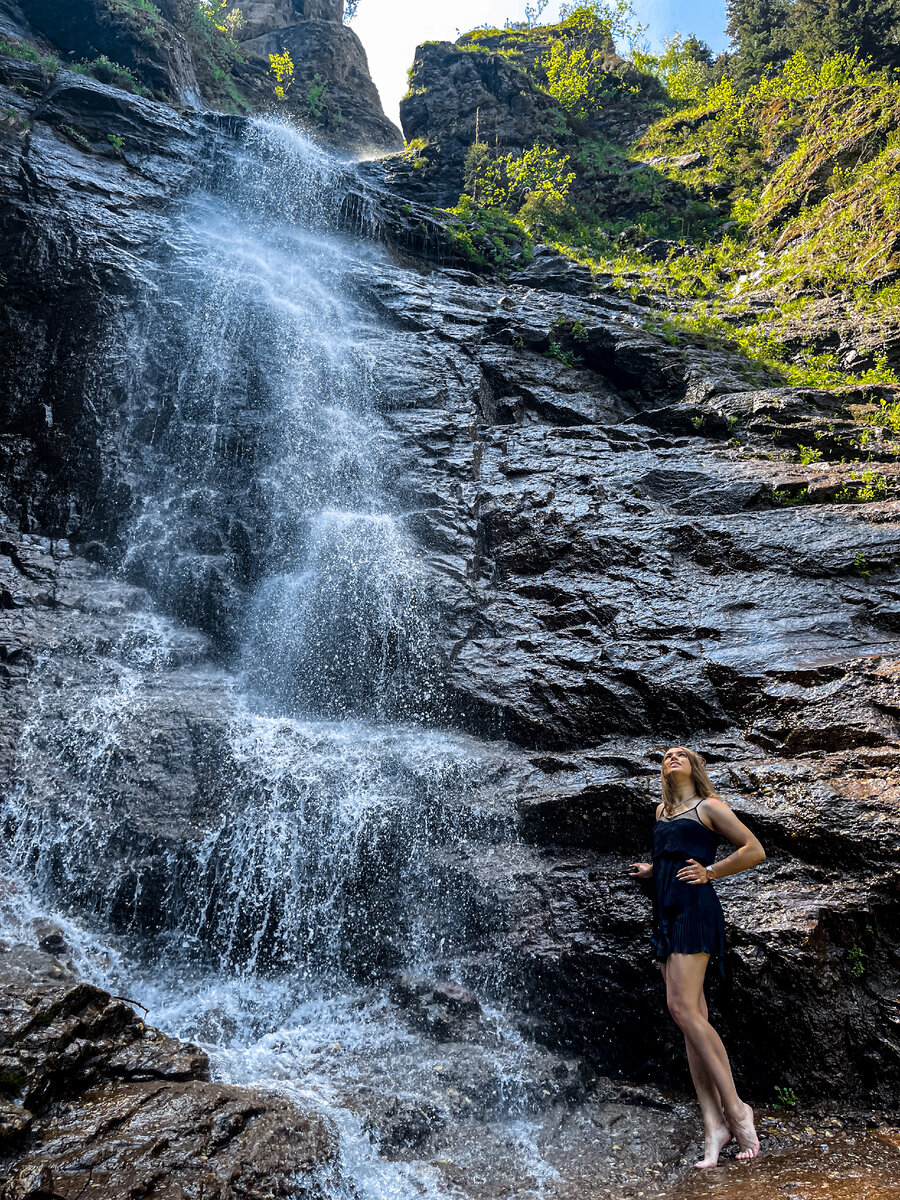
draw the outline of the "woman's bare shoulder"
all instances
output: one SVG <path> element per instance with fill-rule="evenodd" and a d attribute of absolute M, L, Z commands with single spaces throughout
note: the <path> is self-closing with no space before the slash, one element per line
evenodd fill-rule
<path fill-rule="evenodd" d="M 731 836 L 740 825 L 740 821 L 729 804 L 718 796 L 711 796 L 704 799 L 698 810 L 703 820 L 717 832 L 726 836 Z"/>
<path fill-rule="evenodd" d="M 697 811 L 701 821 L 716 832 L 721 832 L 720 826 L 723 817 L 727 819 L 727 815 L 731 813 L 730 806 L 715 794 L 704 798 L 698 806 Z"/>
<path fill-rule="evenodd" d="M 700 806 L 710 812 L 716 812 L 723 813 L 732 811 L 728 803 L 717 795 L 711 795 L 703 799 Z"/>

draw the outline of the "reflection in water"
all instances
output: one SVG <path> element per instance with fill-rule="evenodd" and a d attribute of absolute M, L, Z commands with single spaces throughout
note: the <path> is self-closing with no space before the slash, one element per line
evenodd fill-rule
<path fill-rule="evenodd" d="M 670 1200 L 897 1200 L 900 1195 L 900 1129 L 850 1132 L 834 1128 L 836 1122 L 830 1121 L 815 1128 L 804 1125 L 785 1130 L 781 1121 L 762 1122 L 764 1154 L 754 1163 L 727 1162 L 717 1169 L 695 1174 L 678 1185 L 659 1194 Z"/>

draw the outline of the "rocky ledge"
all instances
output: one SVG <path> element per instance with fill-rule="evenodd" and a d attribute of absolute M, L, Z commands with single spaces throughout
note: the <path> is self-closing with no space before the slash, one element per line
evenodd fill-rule
<path fill-rule="evenodd" d="M 169 1038 L 143 1023 L 128 1003 L 78 979 L 68 963 L 60 931 L 44 926 L 34 934 L 52 953 L 32 945 L 0 943 L 0 1196 L 4 1200 L 49 1200 L 88 1193 L 103 1200 L 121 1200 L 125 1196 L 202 1197 L 209 1200 L 331 1194 L 337 1150 L 334 1134 L 318 1115 L 303 1113 L 278 1096 L 210 1082 L 207 1057 L 198 1047 Z"/>

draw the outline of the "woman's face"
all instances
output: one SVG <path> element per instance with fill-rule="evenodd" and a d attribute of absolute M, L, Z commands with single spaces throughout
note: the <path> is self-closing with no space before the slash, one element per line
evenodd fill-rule
<path fill-rule="evenodd" d="M 674 783 L 686 783 L 692 778 L 691 764 L 686 751 L 683 747 L 676 747 L 668 750 L 663 757 L 662 769 L 666 779 Z"/>

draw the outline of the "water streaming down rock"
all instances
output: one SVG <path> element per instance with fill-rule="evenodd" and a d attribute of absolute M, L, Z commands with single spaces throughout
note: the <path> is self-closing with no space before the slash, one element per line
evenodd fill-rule
<path fill-rule="evenodd" d="M 194 199 L 180 221 L 156 297 L 136 331 L 135 412 L 129 436 L 141 466 L 143 488 L 127 538 L 126 572 L 181 618 L 200 624 L 229 648 L 241 647 L 248 682 L 262 702 L 325 714 L 409 712 L 428 655 L 427 591 L 408 536 L 384 488 L 385 434 L 376 417 L 377 381 L 364 341 L 373 318 L 353 295 L 352 275 L 367 251 L 365 242 L 345 243 L 334 233 L 346 186 L 346 168 L 281 126 L 257 125 L 243 154 L 230 153 L 216 175 L 216 191 Z"/>
<path fill-rule="evenodd" d="M 499 966 L 491 953 L 492 920 L 451 862 L 469 844 L 510 839 L 509 813 L 497 799 L 508 767 L 502 752 L 430 728 L 441 712 L 433 629 L 436 602 L 386 481 L 390 442 L 377 414 L 378 370 L 364 346 L 373 317 L 353 291 L 354 271 L 373 249 L 335 234 L 343 168 L 291 131 L 257 123 L 242 150 L 215 167 L 208 192 L 191 199 L 176 220 L 146 301 L 134 315 L 130 417 L 123 435 L 135 499 L 123 537 L 121 575 L 132 612 L 120 637 L 83 646 L 83 668 L 63 678 L 51 655 L 35 676 L 39 696 L 20 744 L 19 786 L 5 801 L 6 856 L 33 889 L 66 917 L 122 939 L 122 957 L 80 933 L 84 970 L 150 1003 L 153 1020 L 211 1047 L 223 1078 L 298 1088 L 330 1107 L 355 1146 L 367 1145 L 364 1130 L 412 1150 L 456 1118 L 506 1119 L 578 1084 L 570 1071 L 526 1046 L 496 1010 L 462 1007 L 468 1044 L 439 1052 L 456 1063 L 456 1087 L 434 1089 L 434 1056 L 445 1038 L 441 1002 L 412 998 L 414 1031 L 386 999 L 385 984 L 393 971 L 458 972 L 463 953 L 486 985 Z M 372 1174 L 372 1152 L 362 1149 L 356 1174 L 377 1195 L 414 1186 L 403 1173 Z M 529 1133 L 519 1128 L 512 1140 L 530 1147 Z M 175 742 L 183 753 L 178 762 L 165 760 Z"/>
<path fill-rule="evenodd" d="M 334 233 L 346 169 L 291 130 L 263 123 L 251 127 L 246 146 L 213 172 L 212 191 L 192 199 L 178 219 L 153 290 L 135 320 L 130 423 L 124 437 L 133 466 L 136 501 L 125 533 L 122 575 L 175 617 L 196 619 L 238 670 L 235 677 L 177 658 L 179 629 L 161 616 L 135 614 L 97 670 L 70 687 L 67 721 L 54 725 L 38 707 L 22 743 L 23 779 L 56 778 L 60 803 L 51 819 L 39 805 L 40 837 L 23 814 L 16 835 L 22 847 L 57 847 L 44 873 L 120 924 L 126 911 L 139 926 L 173 931 L 217 947 L 221 961 L 251 969 L 277 961 L 301 967 L 310 948 L 333 968 L 358 925 L 372 942 L 383 925 L 392 944 L 401 941 L 401 882 L 425 842 L 453 827 L 445 801 L 452 798 L 475 832 L 486 823 L 460 800 L 480 771 L 470 754 L 449 738 L 408 727 L 364 723 L 435 716 L 435 665 L 430 633 L 434 605 L 412 541 L 382 479 L 386 436 L 376 413 L 377 377 L 364 343 L 372 317 L 354 297 L 349 279 L 366 244 L 349 245 Z M 206 717 L 208 744 L 196 747 L 202 800 L 188 816 L 195 834 L 180 848 L 182 829 L 163 850 L 157 829 L 136 861 L 127 852 L 121 820 L 132 820 L 120 760 L 153 734 L 153 724 L 176 697 Z M 79 882 L 67 865 L 80 832 L 99 876 Z M 367 903 L 366 872 L 378 874 L 380 918 Z M 74 823 L 63 816 L 73 778 L 82 804 Z"/>

